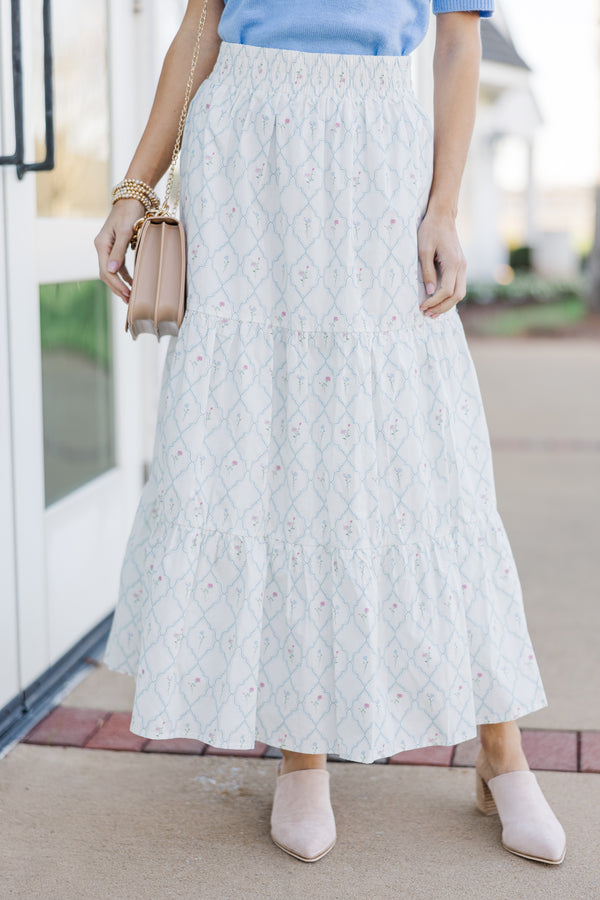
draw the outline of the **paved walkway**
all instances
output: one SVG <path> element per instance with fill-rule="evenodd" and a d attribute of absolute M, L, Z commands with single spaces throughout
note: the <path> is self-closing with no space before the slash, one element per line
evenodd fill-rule
<path fill-rule="evenodd" d="M 269 839 L 269 815 L 277 761 L 84 750 L 20 745 L 0 765 L 0 795 L 2 799 L 2 896 L 38 900 L 164 900 L 168 898 L 211 900 L 451 900 L 596 900 L 599 896 L 597 813 L 600 802 L 600 776 L 543 772 L 537 776 L 567 832 L 570 846 L 562 866 L 540 865 L 510 854 L 499 845 L 500 829 L 497 817 L 484 818 L 474 807 L 474 780 L 469 769 L 350 764 L 331 764 L 331 791 L 339 840 L 330 854 L 313 864 L 303 863 L 281 852 Z"/>
<path fill-rule="evenodd" d="M 219 752 L 195 742 L 150 742 L 127 731 L 134 680 L 97 665 L 0 763 L 0 853 L 4 862 L 0 896 L 67 900 L 184 898 L 292 900 L 379 900 L 432 898 L 597 900 L 600 896 L 599 826 L 600 790 L 600 694 L 598 520 L 600 489 L 599 342 L 582 340 L 470 340 L 492 437 L 498 504 L 509 534 L 522 582 L 529 625 L 550 703 L 549 707 L 520 720 L 528 756 L 541 785 L 567 832 L 568 854 L 562 866 L 548 866 L 521 859 L 501 849 L 498 817 L 485 818 L 476 810 L 472 764 L 477 742 L 402 754 L 371 766 L 331 761 L 330 770 L 339 844 L 325 858 L 309 866 L 282 853 L 269 839 L 269 814 L 278 752 L 259 744 L 249 757 Z"/>

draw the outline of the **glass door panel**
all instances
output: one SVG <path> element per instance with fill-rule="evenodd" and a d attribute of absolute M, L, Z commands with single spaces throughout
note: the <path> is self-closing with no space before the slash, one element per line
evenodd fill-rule
<path fill-rule="evenodd" d="M 102 217 L 106 215 L 109 192 L 109 119 L 107 49 L 107 10 L 105 0 L 52 0 L 52 31 L 53 35 L 56 163 L 53 171 L 36 173 L 37 215 L 41 217 Z M 43 96 L 33 96 L 37 109 L 34 117 L 36 158 L 42 158 L 44 150 Z M 34 46 L 42 45 L 41 15 L 34 15 Z M 36 53 L 34 71 L 34 84 L 42 84 L 41 53 Z"/>
<path fill-rule="evenodd" d="M 47 506 L 116 465 L 115 452 L 114 391 L 112 358 L 111 307 L 106 286 L 99 280 L 40 285 L 40 315 L 44 443 L 45 501 Z"/>

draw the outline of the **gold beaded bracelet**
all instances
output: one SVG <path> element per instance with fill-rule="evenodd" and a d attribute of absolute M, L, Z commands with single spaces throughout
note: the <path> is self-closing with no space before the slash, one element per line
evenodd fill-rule
<path fill-rule="evenodd" d="M 117 200 L 130 198 L 139 200 L 145 207 L 146 213 L 160 209 L 160 199 L 154 190 L 144 182 L 138 179 L 126 178 L 121 181 L 113 188 L 112 197 L 113 206 Z"/>
<path fill-rule="evenodd" d="M 117 184 L 113 190 L 113 195 L 124 190 L 131 190 L 147 194 L 148 198 L 154 202 L 160 204 L 159 198 L 155 191 L 147 184 L 139 179 L 129 178 L 125 178 Z"/>

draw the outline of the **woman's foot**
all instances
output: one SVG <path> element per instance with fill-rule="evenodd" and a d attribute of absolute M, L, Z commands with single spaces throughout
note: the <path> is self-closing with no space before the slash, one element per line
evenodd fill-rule
<path fill-rule="evenodd" d="M 283 751 L 284 758 L 279 765 L 271 816 L 271 836 L 274 843 L 287 853 L 305 862 L 315 862 L 331 850 L 336 840 L 336 826 L 329 793 L 329 773 L 326 768 L 327 755 L 316 755 L 300 754 Z"/>
<path fill-rule="evenodd" d="M 566 840 L 564 831 L 544 796 L 534 774 L 530 769 L 521 746 L 520 732 L 515 721 L 494 725 L 481 726 L 481 745 L 476 762 L 477 796 L 477 807 L 486 815 L 498 813 L 502 823 L 502 845 L 511 852 L 533 860 L 555 864 L 561 863 L 565 856 Z"/>

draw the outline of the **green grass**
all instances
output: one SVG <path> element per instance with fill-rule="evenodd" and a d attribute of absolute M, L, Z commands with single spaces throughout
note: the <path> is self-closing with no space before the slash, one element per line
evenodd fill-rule
<path fill-rule="evenodd" d="M 111 364 L 111 324 L 109 301 L 105 284 L 98 280 L 44 285 L 40 285 L 40 322 L 42 351 L 67 350 L 77 352 L 90 359 L 108 371 Z"/>

